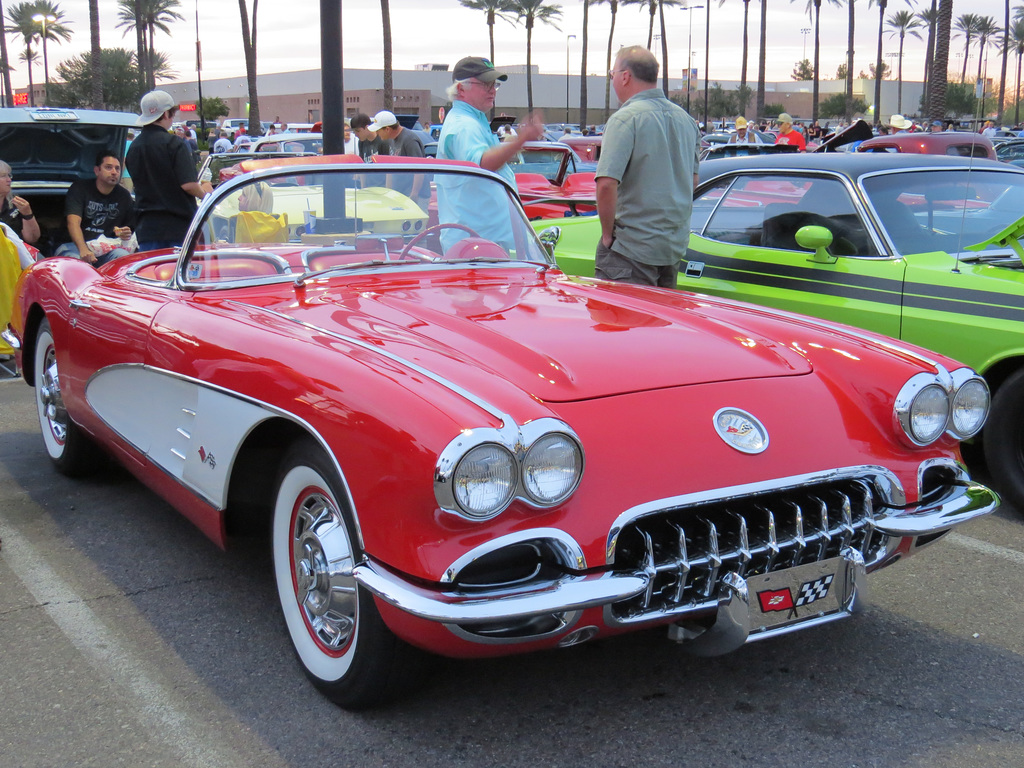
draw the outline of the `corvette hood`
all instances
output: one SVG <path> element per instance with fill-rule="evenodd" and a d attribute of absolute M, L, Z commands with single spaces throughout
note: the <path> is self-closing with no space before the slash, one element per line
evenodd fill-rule
<path fill-rule="evenodd" d="M 655 389 L 721 381 L 806 374 L 812 369 L 808 361 L 794 350 L 743 327 L 741 313 L 731 313 L 729 322 L 704 312 L 698 298 L 678 292 L 650 293 L 632 286 L 609 286 L 517 269 L 459 274 L 462 279 L 431 277 L 371 284 L 341 293 L 330 289 L 287 312 L 301 321 L 373 344 L 453 381 L 472 387 L 482 372 L 501 378 L 544 402 L 566 402 Z"/>

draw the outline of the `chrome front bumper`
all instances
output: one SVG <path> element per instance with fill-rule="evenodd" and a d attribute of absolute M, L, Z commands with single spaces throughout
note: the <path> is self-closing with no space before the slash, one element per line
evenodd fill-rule
<path fill-rule="evenodd" d="M 467 590 L 424 587 L 410 582 L 400 574 L 377 562 L 368 560 L 354 567 L 353 574 L 358 583 L 385 602 L 415 617 L 449 625 L 499 624 L 504 621 L 512 622 L 533 616 L 568 613 L 594 607 L 606 606 L 638 596 L 648 588 L 650 576 L 644 572 L 572 575 L 544 583 L 513 587 Z M 987 487 L 971 482 L 951 487 L 943 496 L 932 503 L 892 510 L 874 519 L 875 531 L 897 539 L 905 537 L 933 537 L 969 520 L 991 513 L 999 506 L 998 496 Z M 651 620 L 671 618 L 681 621 L 693 614 L 717 611 L 723 625 L 731 627 L 719 641 L 710 642 L 710 637 L 694 644 L 708 646 L 709 653 L 731 650 L 755 635 L 747 629 L 746 583 L 740 573 L 723 573 L 717 595 L 710 600 L 667 615 L 651 616 Z M 848 572 L 842 611 L 836 615 L 806 620 L 797 625 L 771 629 L 758 634 L 768 636 L 839 618 L 852 612 L 864 601 L 865 563 L 857 552 L 843 552 Z M 673 626 L 673 638 L 692 641 L 712 630 L 694 633 Z"/>

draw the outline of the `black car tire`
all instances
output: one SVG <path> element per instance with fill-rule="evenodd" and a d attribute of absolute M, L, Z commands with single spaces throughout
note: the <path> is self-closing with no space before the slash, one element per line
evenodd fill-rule
<path fill-rule="evenodd" d="M 989 473 L 996 488 L 1018 511 L 1024 512 L 1024 367 L 1009 377 L 997 390 L 993 399 L 991 412 L 983 431 L 983 440 L 985 460 Z"/>
<path fill-rule="evenodd" d="M 397 638 L 386 626 L 371 595 L 351 577 L 351 569 L 361 558 L 352 518 L 340 478 L 321 448 L 308 439 L 291 445 L 280 468 L 273 504 L 272 529 L 273 569 L 287 629 L 302 668 L 316 687 L 328 698 L 346 709 L 365 709 L 394 699 L 422 677 L 425 655 Z"/>

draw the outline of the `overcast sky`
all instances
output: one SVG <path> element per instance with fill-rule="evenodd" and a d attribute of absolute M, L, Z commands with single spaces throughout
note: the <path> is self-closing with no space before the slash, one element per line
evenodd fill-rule
<path fill-rule="evenodd" d="M 486 14 L 461 7 L 457 0 L 390 0 L 395 69 L 411 69 L 422 63 L 452 64 L 464 55 L 488 55 Z M 238 5 L 235 0 L 182 0 L 180 11 L 186 20 L 171 24 L 172 35 L 157 34 L 157 49 L 168 54 L 180 80 L 195 80 L 196 13 L 198 8 L 204 79 L 245 75 Z M 319 67 L 319 0 L 261 0 L 258 18 L 258 67 L 260 74 Z M 788 80 L 797 60 L 813 57 L 813 36 L 804 1 L 770 0 L 767 28 L 767 80 Z M 546 73 L 565 73 L 567 57 L 573 74 L 580 73 L 583 0 L 566 0 L 558 28 L 539 24 L 533 34 L 533 63 Z M 342 0 L 344 60 L 345 68 L 381 68 L 383 63 L 380 0 Z M 710 81 L 740 79 L 743 3 L 731 0 L 721 5 L 710 2 Z M 693 65 L 704 78 L 706 8 L 695 9 L 666 8 L 670 76 L 681 77 L 687 63 L 687 39 L 692 34 Z M 821 26 L 821 72 L 831 78 L 846 56 L 847 10 L 824 3 Z M 48 44 L 51 73 L 59 61 L 89 50 L 88 6 L 85 0 L 58 0 L 74 34 L 71 43 Z M 857 0 L 855 74 L 876 61 L 878 7 Z M 607 3 L 590 6 L 588 73 L 604 73 L 611 16 Z M 622 5 L 620 0 L 613 46 L 647 43 L 649 13 L 642 6 Z M 526 63 L 526 30 L 498 20 L 495 29 L 496 65 Z M 134 35 L 124 36 L 117 26 L 117 0 L 99 0 L 102 47 L 135 47 Z M 922 79 L 925 42 L 907 37 L 903 62 L 905 80 Z M 748 80 L 756 84 L 760 2 L 750 2 Z M 966 12 L 991 15 L 1002 25 L 1003 3 L 996 0 L 961 1 L 954 6 L 954 16 Z M 15 88 L 27 86 L 25 63 L 18 61 L 19 40 L 9 36 Z M 955 39 L 950 44 L 950 69 L 960 71 L 964 41 Z M 988 75 L 999 77 L 999 58 L 995 49 L 989 50 Z M 886 13 L 926 6 L 891 0 Z M 899 39 L 885 37 L 884 51 L 896 53 Z M 33 80 L 43 81 L 42 64 L 36 66 Z M 972 53 L 968 71 L 976 71 L 976 53 Z M 1008 80 L 1015 83 L 1015 67 L 1011 65 Z M 694 0 L 693 4 L 709 5 L 705 0 Z"/>

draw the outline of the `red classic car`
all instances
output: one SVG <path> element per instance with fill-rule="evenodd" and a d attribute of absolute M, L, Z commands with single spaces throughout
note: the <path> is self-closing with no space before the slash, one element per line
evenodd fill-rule
<path fill-rule="evenodd" d="M 896 134 L 876 137 L 863 141 L 857 148 L 857 152 L 877 152 L 934 154 L 997 159 L 994 147 L 989 138 L 976 133 L 949 131 L 948 132 L 928 133 L 921 132 Z"/>
<path fill-rule="evenodd" d="M 570 147 L 560 142 L 527 142 L 509 165 L 513 170 L 520 199 L 529 218 L 560 218 L 571 215 L 592 213 L 596 211 L 596 186 L 595 177 L 596 163 L 582 161 Z"/>
<path fill-rule="evenodd" d="M 696 653 L 708 655 L 848 616 L 864 603 L 868 573 L 894 563 L 997 505 L 995 494 L 970 480 L 960 460 L 959 441 L 982 428 L 989 394 L 980 377 L 949 359 L 869 333 L 717 298 L 565 276 L 533 233 L 512 188 L 482 169 L 443 163 L 364 165 L 346 158 L 296 159 L 227 180 L 203 203 L 181 248 L 118 258 L 100 268 L 69 258 L 44 259 L 26 270 L 18 286 L 18 314 L 3 335 L 16 347 L 26 381 L 34 387 L 45 447 L 58 471 L 74 475 L 94 469 L 98 445 L 225 547 L 239 529 L 266 526 L 285 627 L 306 675 L 328 696 L 345 707 L 365 707 L 399 694 L 422 668 L 420 653 L 478 657 L 571 646 L 603 636 L 660 626 Z M 437 224 L 414 201 L 426 183 L 436 190 Z"/>

